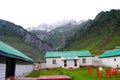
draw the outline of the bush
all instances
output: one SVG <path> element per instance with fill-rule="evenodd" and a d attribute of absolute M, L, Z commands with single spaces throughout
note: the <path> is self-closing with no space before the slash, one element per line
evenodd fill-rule
<path fill-rule="evenodd" d="M 59 68 L 57 69 L 58 71 L 59 72 L 64 75 L 69 75 L 67 76 L 71 77 L 72 80 L 82 80 L 84 79 L 80 79 L 79 75 L 73 73 L 63 68 Z"/>

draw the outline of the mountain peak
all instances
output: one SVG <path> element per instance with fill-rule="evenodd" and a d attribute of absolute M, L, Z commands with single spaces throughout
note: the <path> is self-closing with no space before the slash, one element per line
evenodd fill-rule
<path fill-rule="evenodd" d="M 81 20 L 77 22 L 76 20 L 72 19 L 68 20 L 70 19 L 64 19 L 61 21 L 56 21 L 58 22 L 51 24 L 43 23 L 39 24 L 41 25 L 35 26 L 28 28 L 28 31 L 39 30 L 43 30 L 48 32 L 56 28 L 70 23 L 76 25 L 81 24 L 81 23 L 85 21 L 83 20 Z"/>
<path fill-rule="evenodd" d="M 110 20 L 116 18 L 116 15 L 117 17 L 120 13 L 120 10 L 118 9 L 113 9 L 109 11 L 102 11 L 96 16 L 94 20 L 97 21 L 97 20 L 106 19 Z"/>

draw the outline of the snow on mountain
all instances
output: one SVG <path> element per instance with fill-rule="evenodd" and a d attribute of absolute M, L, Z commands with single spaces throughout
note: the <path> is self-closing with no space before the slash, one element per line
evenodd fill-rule
<path fill-rule="evenodd" d="M 73 19 L 69 20 L 70 19 L 65 19 L 61 21 L 57 21 L 56 23 L 51 24 L 41 23 L 40 25 L 31 27 L 27 29 L 28 31 L 39 30 L 47 31 L 48 32 L 58 27 L 65 25 L 69 23 L 76 25 L 78 25 L 84 22 L 84 20 L 82 20 L 78 21 L 78 22 Z"/>

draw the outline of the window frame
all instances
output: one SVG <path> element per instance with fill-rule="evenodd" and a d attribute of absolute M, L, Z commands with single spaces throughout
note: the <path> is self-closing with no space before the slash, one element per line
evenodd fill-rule
<path fill-rule="evenodd" d="M 56 59 L 53 59 L 52 62 L 52 64 L 56 64 Z"/>
<path fill-rule="evenodd" d="M 83 58 L 82 61 L 83 64 L 87 63 L 86 62 L 86 58 Z"/>
<path fill-rule="evenodd" d="M 114 58 L 115 63 L 116 62 L 116 58 Z"/>

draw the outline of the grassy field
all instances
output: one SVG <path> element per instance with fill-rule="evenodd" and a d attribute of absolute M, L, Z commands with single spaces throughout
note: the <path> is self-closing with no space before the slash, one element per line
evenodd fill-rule
<path fill-rule="evenodd" d="M 53 70 L 46 70 L 34 71 L 32 72 L 28 75 L 25 77 L 38 77 L 42 75 L 60 75 L 60 73 L 55 69 L 51 69 Z"/>
<path fill-rule="evenodd" d="M 113 75 L 112 78 L 106 78 L 105 74 L 105 70 L 103 70 L 102 75 L 103 76 L 98 77 L 96 73 L 96 68 L 92 68 L 92 72 L 94 72 L 90 74 L 89 75 L 88 70 L 87 68 L 80 68 L 78 69 L 70 70 L 68 71 L 74 73 L 74 74 L 79 76 L 81 79 L 79 80 L 120 80 L 120 75 Z M 59 75 L 60 73 L 56 70 L 58 69 L 53 69 L 55 70 L 44 70 L 38 71 L 34 71 L 27 76 L 28 77 L 37 77 L 43 75 Z"/>

